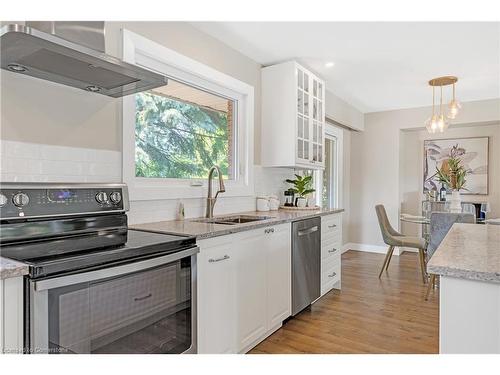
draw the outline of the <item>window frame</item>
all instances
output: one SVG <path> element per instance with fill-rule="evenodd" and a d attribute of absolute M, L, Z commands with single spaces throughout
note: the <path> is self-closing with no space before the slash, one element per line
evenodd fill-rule
<path fill-rule="evenodd" d="M 342 207 L 343 203 L 343 185 L 342 181 L 344 160 L 343 159 L 343 130 L 328 119 L 325 120 L 325 132 L 324 139 L 329 138 L 334 138 L 336 143 L 333 156 L 335 162 L 331 166 L 333 172 L 332 177 L 334 189 L 334 194 L 329 197 L 334 199 L 332 203 L 334 208 Z M 314 173 L 315 188 L 318 193 L 315 197 L 316 204 L 322 207 L 322 196 L 321 192 L 323 187 L 323 170 L 316 170 Z M 326 159 L 325 162 L 324 160 L 326 169 Z M 326 146 L 326 140 L 325 142 L 325 148 Z"/>
<path fill-rule="evenodd" d="M 123 60 L 163 74 L 175 80 L 227 98 L 235 101 L 236 107 L 233 128 L 234 133 L 233 165 L 234 179 L 224 181 L 227 189 L 223 196 L 250 196 L 254 194 L 253 170 L 254 96 L 254 87 L 218 71 L 206 65 L 128 30 L 122 29 L 122 40 L 123 44 L 122 53 Z M 123 145 L 122 150 L 122 163 L 123 181 L 128 184 L 130 200 L 145 200 L 191 198 L 205 198 L 207 193 L 207 180 L 201 179 L 152 178 L 135 176 L 135 98 L 133 94 L 122 98 Z"/>

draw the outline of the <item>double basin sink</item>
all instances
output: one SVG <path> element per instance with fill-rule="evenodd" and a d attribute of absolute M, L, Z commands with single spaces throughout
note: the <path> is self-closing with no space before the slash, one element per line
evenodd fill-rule
<path fill-rule="evenodd" d="M 270 216 L 263 216 L 241 215 L 235 215 L 231 216 L 210 218 L 195 219 L 190 221 L 196 222 L 212 224 L 234 225 L 253 222 L 258 221 L 267 220 L 273 218 Z"/>

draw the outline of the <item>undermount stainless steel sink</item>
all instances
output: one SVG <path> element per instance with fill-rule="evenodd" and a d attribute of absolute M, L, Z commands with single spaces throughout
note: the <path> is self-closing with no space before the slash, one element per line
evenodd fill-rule
<path fill-rule="evenodd" d="M 270 216 L 263 216 L 241 215 L 236 215 L 232 216 L 211 218 L 194 219 L 190 221 L 214 224 L 233 225 L 246 223 L 258 221 L 267 220 L 273 218 Z"/>

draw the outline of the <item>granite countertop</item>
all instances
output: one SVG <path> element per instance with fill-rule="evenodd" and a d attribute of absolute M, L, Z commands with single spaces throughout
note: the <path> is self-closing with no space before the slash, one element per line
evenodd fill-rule
<path fill-rule="evenodd" d="M 317 216 L 323 216 L 343 212 L 343 209 L 329 209 L 290 211 L 281 209 L 277 211 L 260 212 L 256 211 L 215 216 L 220 218 L 237 215 L 268 216 L 272 218 L 264 220 L 232 225 L 214 224 L 192 221 L 200 219 L 186 219 L 182 221 L 164 221 L 140 224 L 130 225 L 129 228 L 163 233 L 167 233 L 196 236 L 198 240 L 225 235 L 255 229 L 271 225 L 275 225 L 285 223 Z"/>
<path fill-rule="evenodd" d="M 28 265 L 6 258 L 0 257 L 0 279 L 5 279 L 20 276 L 26 275 L 28 272 Z"/>
<path fill-rule="evenodd" d="M 456 223 L 451 229 L 430 260 L 427 267 L 429 273 L 465 279 L 489 282 L 500 283 L 500 226 L 494 225 L 488 225 L 466 224 Z"/>

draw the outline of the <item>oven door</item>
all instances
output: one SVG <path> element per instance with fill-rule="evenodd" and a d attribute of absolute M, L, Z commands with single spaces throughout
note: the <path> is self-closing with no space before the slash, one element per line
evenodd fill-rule
<path fill-rule="evenodd" d="M 41 280 L 29 280 L 29 307 L 27 327 L 28 353 L 101 353 L 105 354 L 188 353 L 196 353 L 196 253 L 200 250 L 196 247 L 176 253 L 99 270 Z"/>

